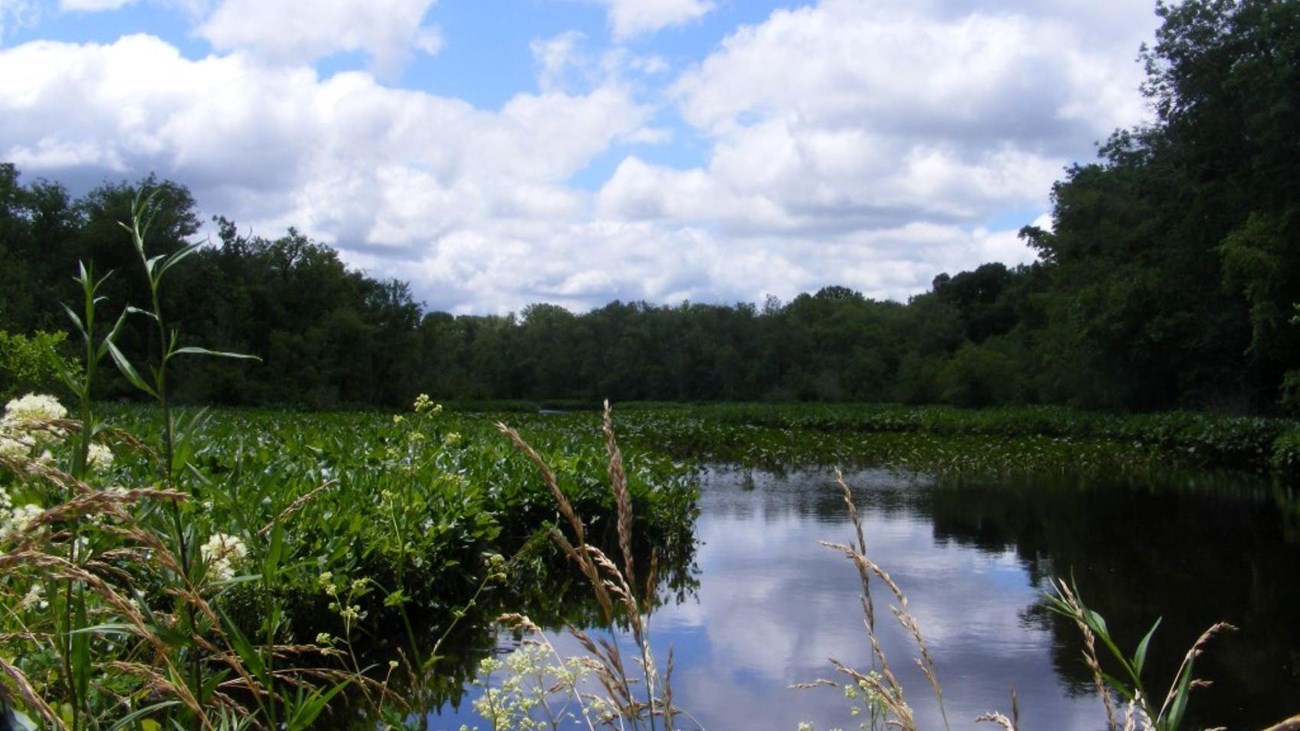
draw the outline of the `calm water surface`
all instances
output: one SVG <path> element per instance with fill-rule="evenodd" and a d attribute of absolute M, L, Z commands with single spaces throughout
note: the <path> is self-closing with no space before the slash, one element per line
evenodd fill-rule
<path fill-rule="evenodd" d="M 1106 616 L 1124 648 L 1131 649 L 1159 616 L 1164 620 L 1151 649 L 1150 684 L 1158 692 L 1199 633 L 1218 619 L 1232 622 L 1241 630 L 1215 643 L 1198 664 L 1198 675 L 1215 681 L 1192 705 L 1200 724 L 1254 729 L 1300 711 L 1300 512 L 1296 501 L 1244 478 L 1173 478 L 1134 485 L 1074 484 L 1069 480 L 961 481 L 869 469 L 846 475 L 863 517 L 869 553 L 904 589 L 934 656 L 951 728 L 991 728 L 972 719 L 994 709 L 1010 714 L 1009 690 L 1016 689 L 1023 729 L 1103 729 L 1106 719 L 1081 660 L 1078 630 L 1045 612 L 1041 597 L 1052 576 L 1074 576 L 1089 604 Z M 795 729 L 800 721 L 813 721 L 819 729 L 858 727 L 847 702 L 835 689 L 792 690 L 789 685 L 835 677 L 829 657 L 868 671 L 871 659 L 863 628 L 856 571 L 844 557 L 817 544 L 822 540 L 849 542 L 853 533 L 831 472 L 807 471 L 781 475 L 716 467 L 704 476 L 698 526 L 699 590 L 680 603 L 663 607 L 651 618 L 651 632 L 661 664 L 670 644 L 675 653 L 674 700 L 709 729 Z M 887 613 L 894 599 L 878 589 L 874 597 L 884 648 L 924 728 L 943 728 L 937 704 L 915 665 L 916 648 Z M 434 717 L 434 729 L 483 724 L 466 708 L 446 713 Z M 553 638 L 562 652 L 581 653 L 573 641 L 559 633 Z"/>

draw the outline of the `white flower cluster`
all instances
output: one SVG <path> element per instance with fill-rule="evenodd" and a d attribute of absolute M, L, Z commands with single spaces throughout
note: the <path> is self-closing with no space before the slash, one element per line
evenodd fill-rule
<path fill-rule="evenodd" d="M 54 458 L 45 447 L 59 442 L 64 436 L 64 432 L 49 422 L 68 418 L 68 411 L 57 399 L 49 395 L 29 393 L 21 397 L 13 399 L 6 404 L 4 413 L 0 418 L 0 458 L 18 462 L 25 462 L 33 459 L 44 464 L 51 464 Z M 86 465 L 93 471 L 104 471 L 112 467 L 114 456 L 110 448 L 101 444 L 90 444 Z"/>
<path fill-rule="evenodd" d="M 421 393 L 417 397 L 413 405 L 413 409 L 416 414 L 427 414 L 432 416 L 440 414 L 443 408 L 441 404 L 434 403 L 427 394 Z"/>
<path fill-rule="evenodd" d="M 87 457 L 87 466 L 91 471 L 102 472 L 111 468 L 114 458 L 114 454 L 110 448 L 102 444 L 96 443 L 92 443 L 89 447 L 89 451 Z"/>
<path fill-rule="evenodd" d="M 24 461 L 29 458 L 33 445 L 21 439 L 0 432 L 0 458 L 4 458 L 15 461 Z"/>
<path fill-rule="evenodd" d="M 28 394 L 9 401 L 5 407 L 5 413 L 0 418 L 0 456 L 15 461 L 25 461 L 32 458 L 36 449 L 58 441 L 62 438 L 62 431 L 48 425 L 50 421 L 66 418 L 67 410 L 54 397 L 41 394 Z M 36 457 L 39 461 L 48 462 L 53 458 L 46 451 Z"/>
<path fill-rule="evenodd" d="M 209 565 L 209 576 L 216 581 L 227 581 L 234 577 L 234 567 L 246 557 L 247 549 L 244 543 L 237 537 L 221 533 L 214 533 L 200 549 L 202 557 Z"/>
<path fill-rule="evenodd" d="M 33 521 L 44 512 L 40 506 L 33 504 L 29 504 L 13 507 L 11 499 L 7 492 L 0 487 L 0 543 L 24 532 Z"/>
<path fill-rule="evenodd" d="M 66 418 L 68 411 L 54 397 L 47 395 L 30 393 L 21 397 L 13 399 L 6 404 L 4 417 L 0 420 L 0 424 L 9 425 L 21 425 L 52 421 Z"/>

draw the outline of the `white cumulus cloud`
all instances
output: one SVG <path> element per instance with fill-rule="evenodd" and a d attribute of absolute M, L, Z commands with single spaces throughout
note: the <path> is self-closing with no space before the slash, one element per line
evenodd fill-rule
<path fill-rule="evenodd" d="M 927 287 L 938 272 L 970 269 L 992 259 L 1014 264 L 1033 257 L 1014 232 L 1048 210 L 1050 186 L 1068 163 L 1092 158 L 1092 143 L 1144 117 L 1135 50 L 1156 24 L 1152 14 L 1127 0 L 990 0 L 958 4 L 942 0 L 831 0 L 777 11 L 760 23 L 736 29 L 696 59 L 621 42 L 634 35 L 696 20 L 714 7 L 698 0 L 604 0 L 615 41 L 555 28 L 532 42 L 530 85 L 486 109 L 457 98 L 394 86 L 386 75 L 416 52 L 438 52 L 443 34 L 424 19 L 434 0 L 325 0 L 310 7 L 286 0 L 157 0 L 196 14 L 196 32 L 216 49 L 207 57 L 186 57 L 173 41 L 142 33 L 99 44 L 40 41 L 0 49 L 0 160 L 13 161 L 24 173 L 88 186 L 152 172 L 190 187 L 205 214 L 223 213 L 259 235 L 276 236 L 290 225 L 339 249 L 350 264 L 406 280 L 432 308 L 461 312 L 505 312 L 544 300 L 582 310 L 620 300 L 755 302 L 841 284 L 878 298 L 904 298 Z M 370 56 L 374 71 L 317 71 L 312 62 L 341 52 Z M 30 10 L 28 3 L 0 0 L 0 23 L 10 27 Z"/>
<path fill-rule="evenodd" d="M 190 186 L 206 212 L 226 214 L 259 234 L 275 236 L 291 224 L 314 237 L 339 246 L 352 261 L 375 265 L 375 272 L 416 280 L 409 262 L 455 260 L 456 288 L 473 292 L 476 307 L 493 298 L 516 306 L 526 295 L 508 293 L 518 286 L 579 292 L 592 288 L 555 267 L 524 285 L 490 277 L 517 271 L 500 257 L 546 234 L 562 242 L 568 225 L 586 215 L 587 196 L 566 186 L 566 180 L 621 138 L 638 135 L 650 112 L 615 85 L 583 93 L 516 94 L 498 110 L 484 111 L 457 99 L 386 87 L 366 72 L 345 72 L 322 78 L 308 66 L 274 65 L 242 52 L 190 61 L 169 44 L 153 36 L 136 35 L 108 44 L 29 43 L 0 53 L 0 159 L 11 160 L 23 171 L 62 180 L 135 177 L 151 170 Z M 464 300 L 429 298 L 441 306 L 471 306 Z M 534 254 L 519 254 L 525 271 L 537 260 Z"/>
<path fill-rule="evenodd" d="M 698 19 L 713 9 L 714 3 L 708 0 L 597 0 L 606 6 L 610 24 L 614 36 L 621 39 L 644 33 L 656 31 L 670 26 L 679 25 Z"/>
<path fill-rule="evenodd" d="M 360 52 L 368 54 L 375 60 L 376 68 L 386 73 L 394 73 L 412 49 L 435 53 L 442 45 L 440 32 L 422 25 L 425 14 L 437 0 L 319 0 L 310 4 L 298 0 L 223 0 L 195 32 L 219 50 L 249 50 L 276 61 L 305 62 L 341 52 Z"/>

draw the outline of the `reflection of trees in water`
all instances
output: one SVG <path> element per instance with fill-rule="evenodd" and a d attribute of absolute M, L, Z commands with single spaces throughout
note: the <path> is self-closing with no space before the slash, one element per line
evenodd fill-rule
<path fill-rule="evenodd" d="M 1215 641 L 1198 662 L 1198 675 L 1216 684 L 1195 694 L 1192 709 L 1196 722 L 1237 726 L 1263 725 L 1296 711 L 1300 682 L 1300 545 L 1287 540 L 1286 521 L 1261 486 L 1243 495 L 1240 485 L 1202 484 L 1192 491 L 1148 485 L 1088 486 L 1037 479 L 1001 482 L 944 480 L 931 491 L 916 491 L 913 508 L 932 517 L 936 538 L 998 553 L 1013 548 L 1033 581 L 1044 586 L 1052 574 L 1074 575 L 1087 603 L 1105 616 L 1121 648 L 1131 651 L 1158 616 L 1165 618 L 1151 645 L 1148 678 L 1153 690 L 1173 674 L 1188 647 L 1213 622 L 1226 619 L 1241 630 Z M 1052 628 L 1053 660 L 1062 679 L 1073 691 L 1084 692 L 1091 682 L 1081 659 L 1082 641 L 1075 625 L 1047 614 L 1040 602 L 1024 611 L 1025 622 Z"/>
<path fill-rule="evenodd" d="M 803 469 L 788 471 L 712 465 L 704 476 L 701 501 L 707 504 L 707 512 L 712 516 L 749 517 L 755 515 L 799 515 L 832 525 L 842 524 L 848 519 L 833 469 Z M 846 472 L 845 478 L 853 492 L 858 509 L 888 516 L 917 511 L 915 491 L 927 489 L 933 482 L 932 477 L 886 468 L 873 468 Z"/>
<path fill-rule="evenodd" d="M 595 600 L 589 583 L 550 540 L 529 540 L 515 557 L 505 585 L 491 585 L 472 606 L 429 609 L 413 615 L 413 625 L 423 628 L 416 640 L 426 651 L 440 641 L 437 662 L 415 688 L 401 672 L 391 675 L 390 687 L 402 697 L 423 705 L 422 714 L 437 725 L 439 708 L 459 709 L 466 704 L 466 691 L 482 659 L 518 646 L 518 638 L 509 630 L 502 630 L 494 620 L 505 612 L 522 613 L 547 630 L 609 626 L 609 622 Z M 694 540 L 647 540 L 644 535 L 634 535 L 634 563 L 649 576 L 651 542 L 656 548 L 654 590 L 642 594 L 645 611 L 688 600 L 699 590 L 699 569 L 695 562 Z M 408 647 L 406 635 L 395 626 L 391 637 L 369 635 L 359 647 L 361 665 L 374 668 L 382 681 L 389 659 L 405 660 Z M 589 527 L 588 540 L 611 556 L 619 555 L 616 540 L 611 520 Z M 351 709 L 344 707 L 334 721 L 359 729 L 374 729 L 378 719 L 363 718 L 338 721 L 349 716 Z M 669 526 L 673 529 L 684 528 L 688 535 L 693 526 Z M 443 637 L 447 627 L 454 625 L 453 629 Z"/>

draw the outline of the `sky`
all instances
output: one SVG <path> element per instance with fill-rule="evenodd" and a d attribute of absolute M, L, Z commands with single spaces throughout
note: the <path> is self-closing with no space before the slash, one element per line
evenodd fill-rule
<path fill-rule="evenodd" d="M 1070 164 L 1095 160 L 1096 146 L 1113 131 L 1148 119 L 1137 52 L 1158 26 L 1152 2 L 1126 0 L 608 0 L 0 0 L 0 160 L 15 163 L 26 182 L 47 177 L 79 195 L 104 182 L 135 181 L 151 173 L 189 187 L 203 217 L 226 216 L 244 233 L 275 239 L 291 226 L 338 251 L 345 262 L 376 277 L 406 280 L 425 308 L 462 314 L 506 314 L 544 301 L 582 312 L 617 300 L 659 304 L 764 302 L 839 284 L 877 299 L 903 299 L 928 289 L 935 275 L 970 270 L 985 262 L 1024 263 L 1035 256 L 1015 235 L 1024 224 L 1050 225 L 1050 188 Z"/>

